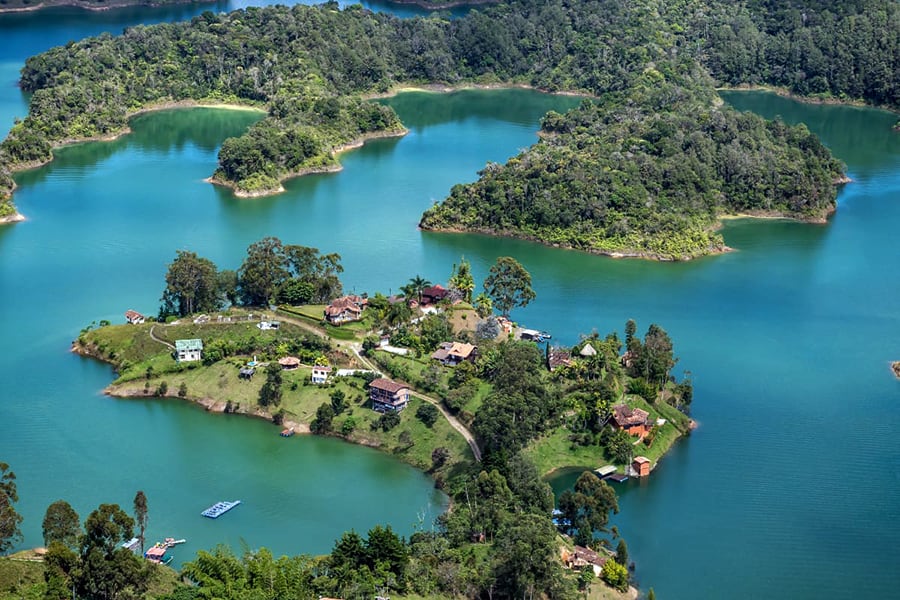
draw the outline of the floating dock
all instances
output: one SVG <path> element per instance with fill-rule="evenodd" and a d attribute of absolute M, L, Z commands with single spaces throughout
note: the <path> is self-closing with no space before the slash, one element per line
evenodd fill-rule
<path fill-rule="evenodd" d="M 202 512 L 202 516 L 214 519 L 229 511 L 241 503 L 241 500 L 235 501 L 225 501 L 216 503 Z"/>

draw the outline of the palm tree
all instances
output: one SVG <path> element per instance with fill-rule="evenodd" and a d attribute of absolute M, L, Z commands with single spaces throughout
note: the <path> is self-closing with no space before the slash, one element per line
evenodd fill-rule
<path fill-rule="evenodd" d="M 453 270 L 449 283 L 451 287 L 462 293 L 464 300 L 468 303 L 472 303 L 472 294 L 475 288 L 475 283 L 471 271 L 471 265 L 463 256 L 458 267 L 455 264 Z"/>
<path fill-rule="evenodd" d="M 408 287 L 416 297 L 420 304 L 422 299 L 421 296 L 422 292 L 425 288 L 429 287 L 433 284 L 426 279 L 423 278 L 417 274 L 414 278 L 411 278 Z M 404 286 L 402 289 L 408 286 Z"/>
<path fill-rule="evenodd" d="M 485 318 L 493 312 L 493 303 L 491 298 L 484 293 L 480 293 L 475 299 L 475 307 L 476 311 L 480 317 Z"/>

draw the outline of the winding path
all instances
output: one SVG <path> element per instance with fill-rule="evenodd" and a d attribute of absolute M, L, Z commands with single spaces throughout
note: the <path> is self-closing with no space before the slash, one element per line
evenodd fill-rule
<path fill-rule="evenodd" d="M 474 436 L 463 423 L 447 410 L 440 400 L 412 390 L 412 395 L 437 407 L 452 427 L 465 439 L 472 451 L 474 457 L 477 462 L 482 462 L 482 453 Z M 323 330 L 299 318 L 288 315 L 281 311 L 276 311 L 280 320 L 290 323 L 310 332 L 323 337 L 327 335 Z M 346 342 L 347 346 L 351 349 L 361 364 L 374 371 L 382 371 L 361 354 L 362 345 L 357 342 Z M 149 333 L 151 338 L 160 343 L 165 345 L 174 350 L 174 346 L 167 342 L 156 337 L 153 332 L 155 326 L 151 326 Z"/>
<path fill-rule="evenodd" d="M 482 458 L 481 451 L 474 436 L 463 423 L 447 410 L 441 401 L 417 391 L 411 390 L 412 395 L 437 407 L 452 427 L 463 436 L 471 449 L 477 462 L 481 462 Z M 376 366 L 372 364 L 369 360 L 361 355 L 361 344 L 351 343 L 350 346 L 360 362 L 371 370 L 380 371 Z"/>
<path fill-rule="evenodd" d="M 176 350 L 175 346 L 166 341 L 156 337 L 154 331 L 155 325 L 152 325 L 149 331 L 149 336 L 155 341 L 164 345 L 173 350 Z"/>

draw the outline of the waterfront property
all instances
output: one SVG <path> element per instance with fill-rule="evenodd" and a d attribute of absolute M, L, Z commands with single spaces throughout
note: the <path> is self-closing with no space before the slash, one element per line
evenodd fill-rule
<path fill-rule="evenodd" d="M 558 347 L 548 349 L 547 362 L 547 367 L 552 372 L 556 369 L 562 367 L 571 366 L 571 353 L 566 349 Z"/>
<path fill-rule="evenodd" d="M 642 477 L 650 475 L 651 465 L 651 461 L 647 457 L 641 456 L 636 456 L 633 460 L 631 467 L 636 477 Z"/>
<path fill-rule="evenodd" d="M 604 556 L 591 549 L 582 546 L 576 545 L 573 551 L 563 550 L 561 558 L 565 567 L 571 569 L 583 569 L 590 568 L 596 577 L 601 576 L 602 566 L 611 558 L 608 556 Z"/>
<path fill-rule="evenodd" d="M 477 346 L 468 343 L 452 342 L 443 342 L 435 352 L 431 356 L 431 358 L 438 361 L 447 366 L 455 366 L 464 361 L 474 361 L 477 355 Z"/>
<path fill-rule="evenodd" d="M 146 318 L 143 314 L 131 309 L 130 309 L 125 312 L 126 323 L 131 324 L 141 324 L 145 322 Z"/>
<path fill-rule="evenodd" d="M 317 365 L 312 368 L 311 381 L 315 384 L 322 384 L 326 383 L 329 376 L 332 370 L 330 366 L 323 366 Z"/>
<path fill-rule="evenodd" d="M 353 321 L 356 321 L 360 319 L 367 300 L 356 295 L 348 295 L 333 300 L 324 310 L 324 316 L 326 321 L 332 324 L 340 324 Z"/>
<path fill-rule="evenodd" d="M 393 411 L 399 411 L 407 406 L 409 399 L 409 387 L 405 384 L 397 382 L 384 378 L 380 378 L 372 381 L 368 387 L 373 410 L 378 412 Z"/>
<path fill-rule="evenodd" d="M 613 413 L 611 418 L 611 422 L 617 429 L 621 429 L 625 431 L 630 435 L 645 436 L 648 432 L 652 425 L 649 421 L 649 413 L 642 409 L 630 407 L 624 404 L 620 404 L 613 407 Z"/>
<path fill-rule="evenodd" d="M 421 293 L 421 304 L 424 306 L 435 304 L 445 299 L 450 295 L 450 291 L 439 284 L 424 288 Z"/>
<path fill-rule="evenodd" d="M 196 339 L 184 339 L 176 340 L 175 344 L 176 352 L 176 358 L 177 362 L 188 362 L 201 360 L 203 345 L 202 340 Z"/>

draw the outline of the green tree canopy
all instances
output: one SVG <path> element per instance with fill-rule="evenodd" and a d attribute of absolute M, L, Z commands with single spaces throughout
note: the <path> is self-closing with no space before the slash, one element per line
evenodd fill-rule
<path fill-rule="evenodd" d="M 15 473 L 10 469 L 8 463 L 0 462 L 0 554 L 4 554 L 22 539 L 21 532 L 19 528 L 22 518 L 16 511 L 13 505 L 18 501 Z"/>
<path fill-rule="evenodd" d="M 493 305 L 507 318 L 513 307 L 523 307 L 535 299 L 536 295 L 531 286 L 531 275 L 518 261 L 511 257 L 499 257 L 496 262 L 491 268 L 488 276 L 484 282 L 484 288 L 487 295 L 493 300 Z"/>
<path fill-rule="evenodd" d="M 64 500 L 57 500 L 48 506 L 42 524 L 43 537 L 45 546 L 49 547 L 52 542 L 57 542 L 72 550 L 77 547 L 81 533 L 81 528 L 79 516 L 69 503 Z"/>
<path fill-rule="evenodd" d="M 200 257 L 194 252 L 178 250 L 174 261 L 169 265 L 166 276 L 166 287 L 162 295 L 160 312 L 161 316 L 170 315 L 183 316 L 197 312 L 217 310 L 220 304 L 217 268 L 210 260 Z"/>

